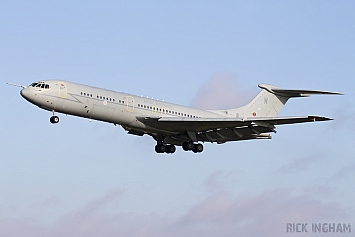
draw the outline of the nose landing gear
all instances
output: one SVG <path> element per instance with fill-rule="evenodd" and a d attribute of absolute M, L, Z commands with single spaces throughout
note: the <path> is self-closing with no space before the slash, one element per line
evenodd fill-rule
<path fill-rule="evenodd" d="M 55 111 L 53 109 L 52 113 L 53 111 L 53 115 L 50 119 L 50 122 L 53 124 L 55 124 L 59 122 L 59 117 L 55 115 Z"/>

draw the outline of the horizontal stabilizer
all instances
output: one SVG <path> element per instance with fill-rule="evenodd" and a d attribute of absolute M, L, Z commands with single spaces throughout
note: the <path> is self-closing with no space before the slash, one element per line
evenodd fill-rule
<path fill-rule="evenodd" d="M 303 90 L 285 89 L 281 89 L 277 87 L 271 85 L 265 84 L 259 84 L 259 87 L 268 91 L 271 93 L 281 96 L 288 97 L 307 97 L 311 95 L 319 95 L 323 94 L 336 95 L 343 95 L 342 93 L 326 91 L 310 90 Z"/>

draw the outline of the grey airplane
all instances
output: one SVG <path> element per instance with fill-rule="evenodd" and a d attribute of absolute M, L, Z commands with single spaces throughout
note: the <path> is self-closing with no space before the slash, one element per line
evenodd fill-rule
<path fill-rule="evenodd" d="M 276 133 L 275 126 L 279 125 L 310 122 L 332 120 L 331 118 L 316 116 L 276 117 L 289 98 L 300 97 L 307 97 L 314 94 L 342 94 L 337 92 L 306 90 L 297 90 L 283 89 L 267 84 L 259 84 L 261 90 L 250 103 L 242 107 L 223 110 L 203 110 L 128 94 L 67 81 L 53 80 L 36 81 L 27 87 L 9 83 L 8 84 L 22 87 L 20 94 L 29 102 L 41 108 L 53 112 L 49 122 L 56 124 L 60 121 L 56 113 L 67 114 L 110 123 L 121 126 L 130 134 L 138 136 L 149 135 L 155 139 L 157 143 L 154 150 L 158 153 L 174 153 L 177 146 L 182 146 L 183 150 L 198 153 L 203 151 L 203 143 L 208 142 L 220 144 L 231 141 L 237 141 L 255 139 L 271 139 L 270 133 Z"/>

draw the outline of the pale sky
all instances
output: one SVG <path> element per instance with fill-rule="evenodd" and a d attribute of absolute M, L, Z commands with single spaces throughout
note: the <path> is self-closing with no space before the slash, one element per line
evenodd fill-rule
<path fill-rule="evenodd" d="M 355 1 L 131 1 L 123 3 L 115 1 L 1 1 L 0 16 L 0 57 L 2 114 L 1 118 L 0 181 L 0 235 L 8 237 L 36 236 L 140 236 L 144 237 L 177 236 L 287 236 L 286 223 L 351 223 L 355 232 L 355 156 L 353 135 L 355 128 Z M 61 122 L 53 126 L 49 121 L 51 113 L 28 103 L 19 94 L 20 88 L 7 86 L 6 82 L 28 85 L 44 78 L 66 80 L 207 109 L 232 108 L 248 102 L 259 92 L 257 84 L 266 83 L 289 89 L 324 90 L 342 92 L 345 96 L 315 96 L 290 100 L 278 116 L 315 115 L 333 117 L 334 121 L 305 124 L 279 126 L 272 140 L 259 140 L 205 145 L 203 154 L 186 153 L 179 147 L 174 155 L 154 153 L 155 142 L 150 136 L 139 137 L 128 135 L 120 126 L 59 114 Z M 302 233 L 297 236 L 314 236 L 314 233 Z M 351 236 L 337 233 L 326 236 Z"/>

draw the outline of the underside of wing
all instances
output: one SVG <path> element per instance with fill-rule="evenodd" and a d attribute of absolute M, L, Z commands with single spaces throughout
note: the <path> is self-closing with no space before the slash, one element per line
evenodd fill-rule
<path fill-rule="evenodd" d="M 137 119 L 149 127 L 172 134 L 170 139 L 175 139 L 177 145 L 179 139 L 182 142 L 187 140 L 198 141 L 223 143 L 229 141 L 245 140 L 259 138 L 272 138 L 269 134 L 271 132 L 275 132 L 275 125 L 289 124 L 310 122 L 331 120 L 330 118 L 315 116 L 302 116 L 300 117 L 281 117 L 269 118 L 271 117 L 263 118 L 247 118 L 243 119 L 237 118 L 191 118 L 169 117 L 165 117 L 161 118 L 157 117 L 137 117 Z"/>

